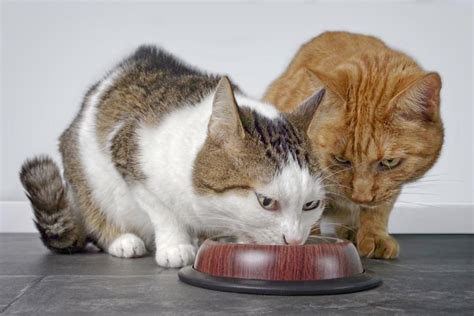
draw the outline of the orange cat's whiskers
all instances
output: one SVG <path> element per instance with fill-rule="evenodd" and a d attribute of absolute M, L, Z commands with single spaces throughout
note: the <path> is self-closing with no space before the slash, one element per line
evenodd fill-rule
<path fill-rule="evenodd" d="M 327 199 L 330 201 L 336 202 L 340 200 L 340 199 L 344 200 L 348 200 L 348 198 L 344 195 L 339 194 L 335 193 L 330 193 L 327 195 Z M 337 200 L 334 196 L 338 197 L 338 199 Z"/>
<path fill-rule="evenodd" d="M 434 208 L 441 208 L 441 207 L 434 204 L 427 204 L 418 202 L 406 201 L 398 199 L 397 202 L 398 203 L 412 205 L 419 207 Z"/>
<path fill-rule="evenodd" d="M 329 165 L 322 169 L 320 172 L 323 173 L 330 169 L 331 168 L 338 166 L 337 164 L 331 164 L 333 165 Z"/>
<path fill-rule="evenodd" d="M 331 173 L 333 174 L 326 174 L 322 181 L 329 181 L 333 183 L 339 183 L 338 179 L 335 176 L 334 178 L 335 173 Z M 343 170 L 338 170 L 341 171 L 345 171 L 349 169 L 345 169 Z"/>
<path fill-rule="evenodd" d="M 335 182 L 328 184 L 324 185 L 325 188 L 330 187 L 340 187 L 344 188 L 351 189 L 351 187 L 344 185 L 341 184 L 336 182 Z"/>
<path fill-rule="evenodd" d="M 403 195 L 426 195 L 433 196 L 437 196 L 439 195 L 435 193 L 425 192 L 409 192 L 403 191 Z"/>
<path fill-rule="evenodd" d="M 425 179 L 427 180 L 422 179 L 421 180 L 417 180 L 416 182 L 408 184 L 405 185 L 405 187 L 416 185 L 424 184 L 441 183 L 446 184 L 457 183 L 461 183 L 464 181 L 458 180 L 448 180 L 430 179 Z"/>
<path fill-rule="evenodd" d="M 331 179 L 327 178 L 324 181 L 324 182 L 328 182 L 330 186 L 331 185 L 341 185 L 341 183 L 336 179 Z"/>
<path fill-rule="evenodd" d="M 338 194 L 338 196 L 342 197 L 347 198 L 345 194 L 344 196 L 344 189 L 348 190 L 349 188 L 342 186 L 325 186 L 324 188 L 326 192 L 327 195 L 334 195 Z M 338 192 L 340 193 L 337 193 Z"/>
<path fill-rule="evenodd" d="M 426 179 L 436 177 L 444 177 L 449 175 L 445 173 L 441 173 L 439 174 L 431 174 L 425 175 L 420 179 Z"/>
<path fill-rule="evenodd" d="M 336 175 L 342 173 L 340 172 L 344 172 L 352 169 L 352 166 L 348 167 L 347 167 L 343 169 L 337 171 L 329 175 L 328 175 L 322 179 L 320 180 L 323 182 L 328 179 L 330 179 L 330 178 L 335 176 Z"/>
<path fill-rule="evenodd" d="M 338 193 L 331 191 L 326 194 L 329 196 L 334 196 L 332 195 L 344 198 L 347 198 L 346 195 Z"/>
<path fill-rule="evenodd" d="M 320 227 L 327 226 L 335 225 L 333 226 L 335 226 L 344 228 L 354 233 L 357 233 L 357 230 L 352 227 L 341 223 L 331 222 L 323 222 L 325 223 L 320 223 Z"/>

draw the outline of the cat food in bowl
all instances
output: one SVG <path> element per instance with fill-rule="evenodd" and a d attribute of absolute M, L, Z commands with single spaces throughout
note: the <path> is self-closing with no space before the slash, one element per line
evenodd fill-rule
<path fill-rule="evenodd" d="M 345 240 L 334 238 L 318 236 L 310 236 L 305 245 L 267 245 L 239 243 L 233 237 L 219 237 L 206 240 L 199 249 L 193 266 L 184 267 L 179 272 L 179 279 L 191 285 L 217 290 L 261 294 L 300 295 L 331 294 L 355 292 L 372 288 L 381 284 L 381 280 L 363 269 L 359 255 L 353 244 Z"/>

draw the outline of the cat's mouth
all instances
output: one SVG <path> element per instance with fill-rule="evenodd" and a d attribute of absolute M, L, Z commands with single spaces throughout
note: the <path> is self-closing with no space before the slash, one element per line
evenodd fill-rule
<path fill-rule="evenodd" d="M 361 207 L 368 208 L 375 208 L 381 205 L 381 203 L 377 202 L 373 202 L 369 204 L 365 203 L 360 203 L 352 202 L 354 203 Z"/>
<path fill-rule="evenodd" d="M 360 207 L 369 208 L 375 208 L 385 203 L 387 201 L 381 200 L 364 203 L 352 200 L 353 199 L 346 195 L 341 197 L 341 195 L 336 198 L 341 198 L 345 200 L 347 202 Z"/>
<path fill-rule="evenodd" d="M 373 200 L 375 201 L 367 202 L 363 202 L 355 201 L 350 197 L 351 193 L 343 192 L 343 194 L 339 194 L 335 196 L 334 195 L 334 199 L 342 199 L 349 203 L 356 205 L 360 207 L 369 208 L 375 208 L 381 205 L 386 203 L 387 199 Z M 331 194 L 330 192 L 329 195 Z"/>

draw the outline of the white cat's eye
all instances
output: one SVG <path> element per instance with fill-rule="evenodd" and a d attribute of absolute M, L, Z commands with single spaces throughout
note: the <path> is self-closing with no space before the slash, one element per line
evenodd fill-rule
<path fill-rule="evenodd" d="M 258 201 L 262 208 L 266 209 L 267 210 L 274 211 L 278 209 L 279 205 L 277 200 L 270 198 L 258 193 L 256 193 L 256 196 Z"/>
<path fill-rule="evenodd" d="M 338 163 L 343 164 L 349 164 L 352 163 L 348 160 L 342 157 L 337 155 L 333 155 L 333 157 Z"/>
<path fill-rule="evenodd" d="M 379 162 L 379 164 L 380 168 L 385 169 L 392 169 L 400 164 L 401 160 L 400 158 L 393 158 L 389 159 L 385 159 Z"/>
<path fill-rule="evenodd" d="M 320 200 L 314 200 L 309 202 L 308 202 L 303 205 L 303 211 L 309 211 L 315 209 L 319 207 L 321 202 Z"/>

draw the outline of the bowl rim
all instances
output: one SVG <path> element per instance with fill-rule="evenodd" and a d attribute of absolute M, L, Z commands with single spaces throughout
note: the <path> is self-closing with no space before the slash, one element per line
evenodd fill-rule
<path fill-rule="evenodd" d="M 231 235 L 221 234 L 223 235 L 218 235 L 212 236 L 206 239 L 202 244 L 206 243 L 213 245 L 233 245 L 237 246 L 244 245 L 251 245 L 256 248 L 263 247 L 312 247 L 325 244 L 340 244 L 341 246 L 351 242 L 348 240 L 330 236 L 313 235 L 309 235 L 305 243 L 301 245 L 274 244 L 271 243 L 265 244 L 250 243 L 236 240 L 236 237 Z"/>

